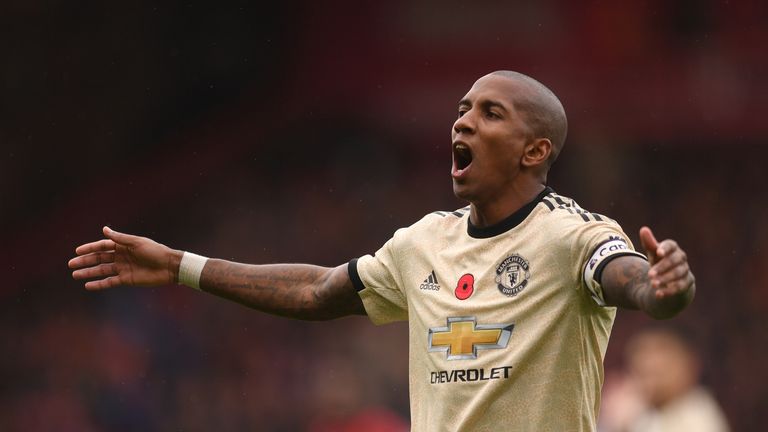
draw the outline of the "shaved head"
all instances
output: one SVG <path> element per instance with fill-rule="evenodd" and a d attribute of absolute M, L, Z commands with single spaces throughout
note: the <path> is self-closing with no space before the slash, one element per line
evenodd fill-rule
<path fill-rule="evenodd" d="M 525 90 L 514 95 L 514 108 L 522 114 L 531 133 L 531 138 L 548 138 L 552 144 L 552 149 L 547 165 L 552 165 L 563 148 L 567 133 L 567 118 L 563 107 L 560 101 L 552 91 L 538 81 L 526 75 L 513 71 L 500 70 L 491 73 L 491 75 L 501 76 L 513 80 L 519 84 Z"/>

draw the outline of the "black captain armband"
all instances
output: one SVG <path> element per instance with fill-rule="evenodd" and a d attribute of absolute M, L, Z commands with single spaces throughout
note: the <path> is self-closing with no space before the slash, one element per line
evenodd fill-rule
<path fill-rule="evenodd" d="M 625 240 L 617 236 L 611 236 L 608 240 L 597 246 L 585 265 L 583 274 L 584 282 L 596 303 L 601 306 L 606 306 L 600 281 L 603 270 L 608 263 L 617 257 L 631 255 L 647 260 L 646 256 L 636 251 L 632 250 Z"/>

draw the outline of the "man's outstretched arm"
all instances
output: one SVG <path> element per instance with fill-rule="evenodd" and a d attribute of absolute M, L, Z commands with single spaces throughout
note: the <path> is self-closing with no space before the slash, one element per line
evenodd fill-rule
<path fill-rule="evenodd" d="M 606 304 L 631 309 L 640 309 L 655 319 L 664 319 L 673 317 L 685 308 L 693 300 L 695 293 L 695 279 L 688 265 L 687 256 L 674 240 L 657 241 L 649 228 L 643 227 L 640 231 L 640 239 L 650 262 L 635 256 L 621 256 L 609 262 L 602 271 L 601 282 Z"/>
<path fill-rule="evenodd" d="M 364 307 L 348 275 L 347 264 L 332 268 L 301 264 L 250 265 L 209 258 L 203 268 L 200 278 L 200 289 L 267 313 L 298 319 L 313 320 L 331 319 L 354 314 L 365 315 Z M 69 261 L 75 279 L 96 279 L 85 283 L 86 289 L 97 290 L 121 285 L 140 286 L 157 286 L 177 283 L 183 251 L 174 250 L 147 238 L 120 233 L 105 227 L 104 232 L 106 239 L 82 245 L 76 249 L 77 257 Z"/>

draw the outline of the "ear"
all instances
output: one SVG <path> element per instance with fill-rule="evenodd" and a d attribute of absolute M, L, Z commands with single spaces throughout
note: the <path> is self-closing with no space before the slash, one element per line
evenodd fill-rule
<path fill-rule="evenodd" d="M 547 138 L 535 138 L 525 145 L 524 151 L 521 162 L 522 166 L 529 168 L 546 165 L 547 162 L 552 152 L 552 142 Z"/>

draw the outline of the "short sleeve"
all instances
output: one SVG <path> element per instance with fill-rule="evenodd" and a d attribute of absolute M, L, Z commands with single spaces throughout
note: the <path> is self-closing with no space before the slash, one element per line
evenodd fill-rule
<path fill-rule="evenodd" d="M 583 287 L 587 290 L 596 303 L 600 306 L 607 306 L 600 281 L 602 272 L 606 264 L 617 257 L 631 255 L 646 259 L 644 255 L 634 250 L 634 247 L 626 235 L 617 224 L 604 223 L 583 224 L 576 237 L 577 242 L 574 251 L 577 255 L 575 259 L 580 273 L 579 278 Z"/>
<path fill-rule="evenodd" d="M 374 255 L 367 255 L 351 260 L 348 267 L 350 277 L 362 300 L 367 314 L 373 323 L 378 325 L 398 321 L 408 320 L 408 309 L 407 300 L 402 288 L 394 248 L 394 238 L 385 243 Z"/>

